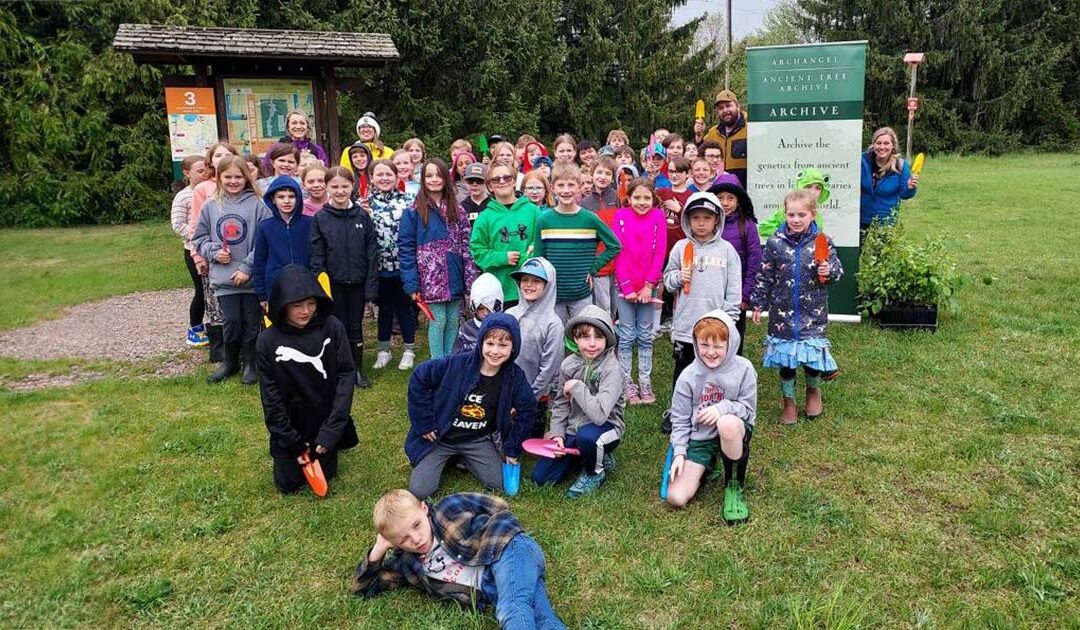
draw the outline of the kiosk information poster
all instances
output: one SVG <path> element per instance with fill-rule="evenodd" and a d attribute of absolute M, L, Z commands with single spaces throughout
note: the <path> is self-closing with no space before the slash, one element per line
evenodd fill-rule
<path fill-rule="evenodd" d="M 171 157 L 174 178 L 179 180 L 182 175 L 180 166 L 183 159 L 190 155 L 203 155 L 211 145 L 219 140 L 213 87 L 165 87 L 166 108 L 170 137 Z"/>
<path fill-rule="evenodd" d="M 285 120 L 290 111 L 299 110 L 306 112 L 310 121 L 314 121 L 314 98 L 312 81 L 300 79 L 225 78 L 222 83 L 226 115 L 228 139 L 244 153 L 253 153 L 261 157 L 268 148 L 286 134 Z M 311 137 L 316 137 L 315 123 L 311 122 Z"/>
<path fill-rule="evenodd" d="M 845 271 L 841 281 L 830 287 L 830 312 L 842 319 L 857 318 L 855 277 L 858 269 L 862 126 L 865 71 L 866 41 L 807 45 L 756 47 L 747 49 L 748 117 L 748 190 L 759 218 L 767 218 L 780 208 L 784 197 L 794 186 L 798 173 L 810 166 L 829 176 L 831 196 L 819 211 L 823 213 L 824 230 L 833 240 Z"/>

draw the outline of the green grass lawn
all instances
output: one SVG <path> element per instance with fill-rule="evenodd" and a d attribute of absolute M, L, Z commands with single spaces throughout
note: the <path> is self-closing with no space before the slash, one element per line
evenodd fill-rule
<path fill-rule="evenodd" d="M 763 370 L 748 493 L 753 519 L 746 527 L 727 528 L 718 516 L 722 490 L 712 485 L 684 512 L 660 504 L 657 488 L 666 439 L 655 428 L 670 391 L 670 343 L 659 342 L 656 375 L 661 405 L 631 409 L 616 472 L 599 495 L 572 503 L 562 499 L 563 488 L 540 490 L 527 483 L 511 504 L 549 556 L 548 586 L 555 608 L 572 628 L 777 627 L 1080 628 L 1080 432 L 1075 404 L 1080 398 L 1080 282 L 1068 215 L 1080 191 L 1080 156 L 1029 155 L 1006 158 L 931 158 L 918 197 L 903 208 L 912 234 L 946 232 L 961 269 L 971 280 L 958 296 L 963 310 L 935 334 L 885 332 L 868 325 L 834 325 L 829 332 L 844 375 L 826 389 L 826 415 L 816 422 L 783 429 L 773 421 L 779 410 L 777 375 Z M 373 539 L 369 509 L 384 489 L 406 485 L 404 375 L 394 369 L 378 375 L 375 390 L 357 393 L 353 408 L 362 444 L 342 457 L 342 471 L 327 500 L 275 494 L 257 392 L 234 383 L 208 388 L 203 372 L 160 382 L 117 377 L 65 389 L 0 394 L 0 453 L 0 626 L 251 627 L 494 628 L 494 617 L 463 612 L 406 591 L 366 601 L 348 595 L 350 573 Z M 65 305 L 112 294 L 184 285 L 179 249 L 164 224 L 106 229 L 2 232 L 0 329 L 54 316 Z M 454 471 L 444 491 L 476 490 L 471 479 Z M 760 327 L 750 334 L 750 357 L 760 365 Z"/>

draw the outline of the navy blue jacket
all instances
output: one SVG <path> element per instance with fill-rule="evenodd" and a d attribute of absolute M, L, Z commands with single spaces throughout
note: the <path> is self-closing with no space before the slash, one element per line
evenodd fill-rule
<path fill-rule="evenodd" d="M 471 351 L 454 354 L 422 363 L 414 371 L 408 384 L 408 408 L 410 428 L 405 441 L 405 451 L 411 465 L 415 467 L 438 443 L 425 440 L 422 436 L 432 431 L 440 438 L 447 433 L 453 420 L 465 398 L 479 383 L 482 362 L 482 340 L 488 331 L 498 327 L 511 333 L 513 344 L 511 356 L 501 368 L 500 392 L 496 412 L 496 428 L 501 441 L 504 457 L 518 457 L 522 452 L 522 444 L 532 426 L 536 410 L 536 399 L 522 369 L 514 363 L 521 348 L 521 336 L 517 320 L 504 313 L 491 313 L 483 322 L 480 328 L 477 346 Z M 512 408 L 517 414 L 510 414 Z"/>
<path fill-rule="evenodd" d="M 875 158 L 872 151 L 862 154 L 860 212 L 860 226 L 865 228 L 876 219 L 887 224 L 895 223 L 895 213 L 899 207 L 901 199 L 910 199 L 916 195 L 917 189 L 908 189 L 908 181 L 911 176 L 910 166 L 906 159 L 902 161 L 901 172 L 888 171 L 875 186 L 873 180 L 873 174 L 876 168 Z"/>
<path fill-rule="evenodd" d="M 309 253 L 311 218 L 302 214 L 303 204 L 302 189 L 291 176 L 284 176 L 273 179 L 264 195 L 264 202 L 274 215 L 260 222 L 256 235 L 253 275 L 255 292 L 261 302 L 269 301 L 270 291 L 280 270 L 286 265 L 293 264 L 309 267 Z M 280 212 L 273 202 L 274 193 L 283 189 L 291 189 L 296 195 L 296 203 L 293 214 L 289 222 L 281 218 Z"/>

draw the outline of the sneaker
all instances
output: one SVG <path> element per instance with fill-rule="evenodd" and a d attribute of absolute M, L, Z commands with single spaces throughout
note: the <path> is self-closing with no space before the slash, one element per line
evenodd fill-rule
<path fill-rule="evenodd" d="M 381 369 L 388 365 L 391 360 L 392 356 L 389 351 L 379 351 L 377 355 L 377 359 L 373 365 L 373 369 Z"/>
<path fill-rule="evenodd" d="M 748 506 L 745 499 L 744 487 L 734 479 L 728 483 L 725 489 L 723 508 L 723 518 L 726 523 L 733 525 L 746 522 L 749 516 Z"/>
<path fill-rule="evenodd" d="M 606 479 L 606 474 L 602 472 L 598 474 L 590 474 L 582 472 L 572 486 L 566 491 L 566 498 L 576 498 L 596 491 L 603 484 Z"/>
<path fill-rule="evenodd" d="M 606 452 L 602 460 L 602 464 L 605 474 L 610 474 L 614 471 L 615 467 L 615 459 L 613 454 Z"/>
<path fill-rule="evenodd" d="M 209 346 L 209 339 L 205 330 L 205 326 L 202 324 L 189 328 L 187 332 L 187 338 L 186 342 L 187 346 L 194 348 L 203 348 Z"/>
<path fill-rule="evenodd" d="M 645 379 L 639 379 L 640 382 L 639 387 L 639 400 L 640 404 L 652 404 L 656 402 L 656 398 L 652 390 L 650 381 Z"/>
<path fill-rule="evenodd" d="M 403 354 L 398 366 L 398 370 L 409 370 L 413 368 L 415 360 L 415 352 L 412 350 L 406 350 Z"/>
<path fill-rule="evenodd" d="M 624 394 L 627 401 L 627 404 L 634 405 L 640 404 L 640 399 L 637 386 L 633 381 L 627 379 L 624 385 Z"/>
<path fill-rule="evenodd" d="M 662 414 L 662 419 L 660 425 L 660 431 L 665 434 L 670 434 L 672 430 L 671 415 L 671 410 L 667 408 Z"/>

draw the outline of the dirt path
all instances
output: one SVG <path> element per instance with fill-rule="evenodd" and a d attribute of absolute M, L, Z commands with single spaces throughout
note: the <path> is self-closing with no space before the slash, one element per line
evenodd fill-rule
<path fill-rule="evenodd" d="M 175 289 L 163 291 L 136 293 L 68 307 L 60 319 L 41 322 L 23 329 L 0 332 L 0 356 L 26 360 L 48 360 L 72 358 L 137 362 L 168 357 L 155 372 L 163 376 L 171 376 L 188 372 L 204 360 L 202 352 L 189 351 L 184 344 L 191 289 Z M 67 374 L 31 375 L 6 384 L 12 389 L 29 389 L 68 385 L 105 376 L 76 366 Z"/>

